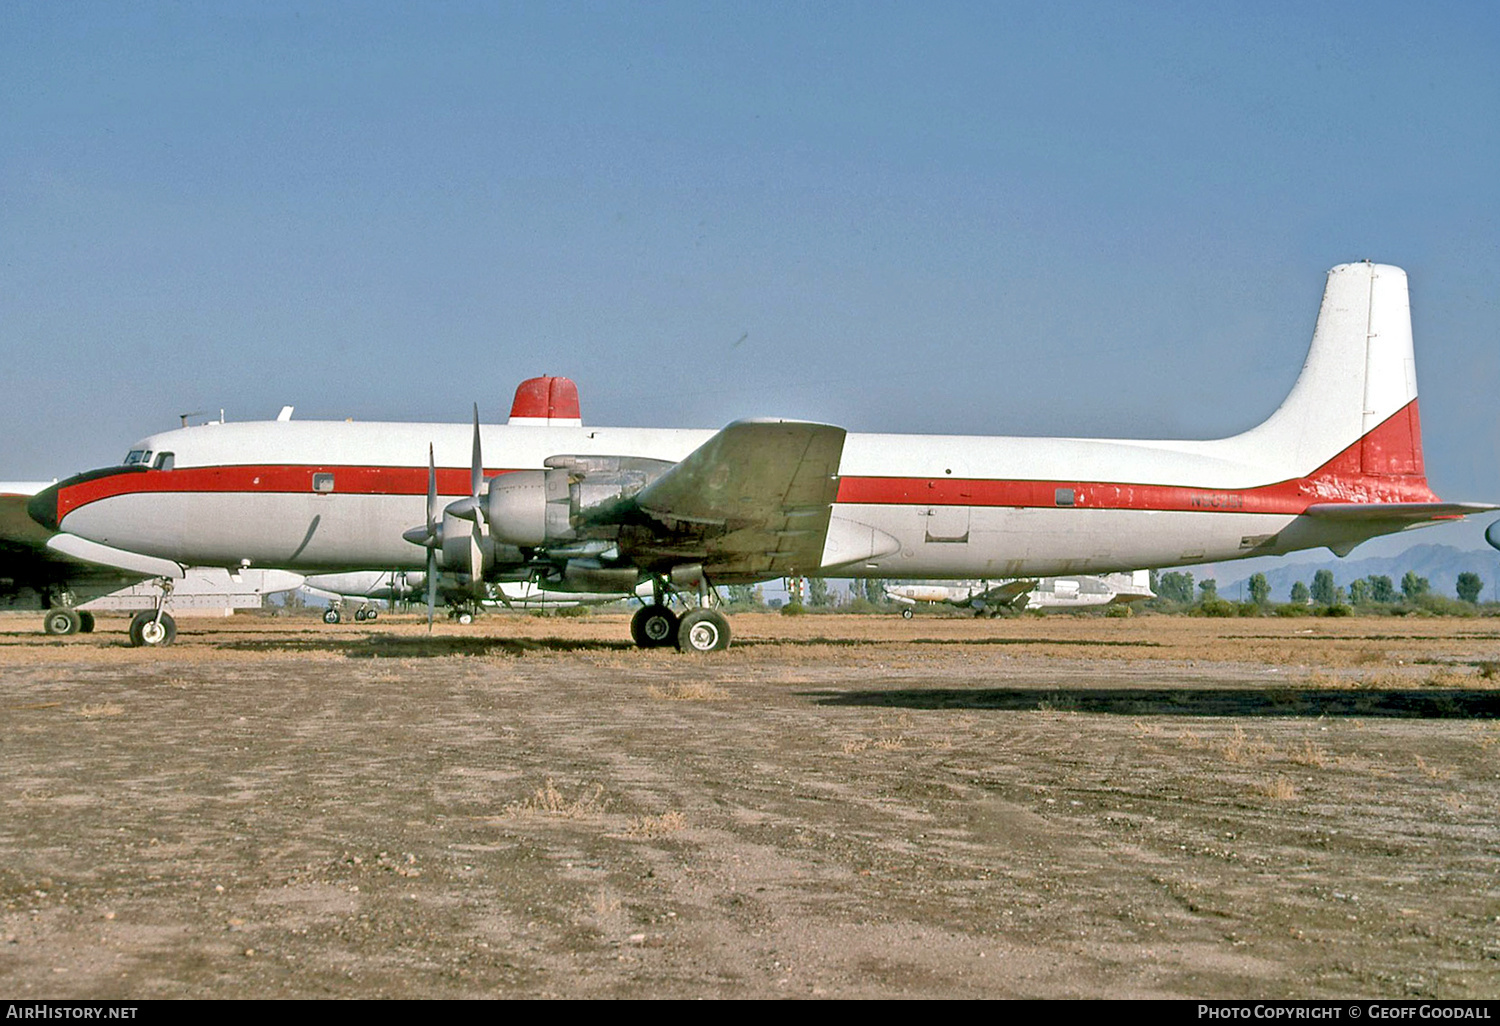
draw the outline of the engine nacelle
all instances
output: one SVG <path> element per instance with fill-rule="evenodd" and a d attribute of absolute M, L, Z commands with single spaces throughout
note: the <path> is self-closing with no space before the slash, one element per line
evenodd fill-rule
<path fill-rule="evenodd" d="M 644 458 L 605 456 L 555 456 L 545 461 L 548 469 L 507 473 L 490 480 L 484 509 L 495 540 L 514 546 L 540 548 L 579 539 L 577 524 L 631 498 L 672 466 L 671 462 Z"/>
<path fill-rule="evenodd" d="M 493 537 L 500 542 L 516 546 L 534 548 L 574 537 L 571 529 L 568 473 L 564 470 L 513 471 L 490 480 L 484 509 Z"/>

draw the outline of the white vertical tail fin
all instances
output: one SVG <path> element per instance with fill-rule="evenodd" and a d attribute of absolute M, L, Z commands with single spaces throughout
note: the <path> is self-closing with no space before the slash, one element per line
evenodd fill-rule
<path fill-rule="evenodd" d="M 1401 268 L 1367 262 L 1337 266 L 1330 271 L 1312 343 L 1303 369 L 1286 400 L 1268 420 L 1235 440 L 1274 455 L 1275 461 L 1305 476 L 1359 444 L 1361 472 L 1374 476 L 1421 476 L 1423 472 L 1407 276 Z"/>

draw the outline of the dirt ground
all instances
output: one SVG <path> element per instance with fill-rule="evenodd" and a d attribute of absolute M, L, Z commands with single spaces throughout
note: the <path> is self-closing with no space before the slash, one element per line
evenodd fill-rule
<path fill-rule="evenodd" d="M 331 628 L 311 619 L 181 620 L 178 645 L 150 653 L 125 647 L 122 620 L 101 619 L 98 634 L 47 638 L 35 613 L 0 617 L 0 994 L 13 998 L 462 997 L 1500 997 L 1500 619 L 943 618 L 735 616 L 736 647 L 708 659 L 629 647 L 625 617 L 487 616 L 468 628 L 392 618 Z"/>

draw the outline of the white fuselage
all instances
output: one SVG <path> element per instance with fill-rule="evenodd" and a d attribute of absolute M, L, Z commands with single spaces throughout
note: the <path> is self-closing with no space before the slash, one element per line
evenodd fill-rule
<path fill-rule="evenodd" d="M 835 518 L 874 528 L 899 543 L 891 554 L 842 566 L 831 552 L 824 561 L 842 575 L 885 577 L 1015 577 L 1104 572 L 1289 551 L 1308 542 L 1283 547 L 1276 540 L 1310 499 L 1288 493 L 1287 473 L 1265 465 L 1241 436 L 1216 442 L 1145 441 L 849 434 L 844 445 Z M 424 522 L 428 443 L 433 446 L 444 503 L 468 492 L 469 425 L 292 421 L 206 424 L 152 435 L 134 450 L 171 456 L 171 470 L 143 470 L 78 486 L 58 511 L 67 530 L 109 545 L 189 563 L 311 570 L 423 567 L 425 551 L 402 539 L 402 532 Z M 541 467 L 546 458 L 557 455 L 632 455 L 677 462 L 713 435 L 713 431 L 489 425 L 481 430 L 488 475 Z"/>

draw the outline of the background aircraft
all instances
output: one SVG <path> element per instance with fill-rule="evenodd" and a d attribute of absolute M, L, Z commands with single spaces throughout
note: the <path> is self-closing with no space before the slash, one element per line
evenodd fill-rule
<path fill-rule="evenodd" d="M 45 482 L 0 482 L 0 608 L 44 611 L 43 626 L 48 634 L 63 635 L 94 630 L 96 612 L 138 610 L 128 629 L 133 643 L 166 643 L 175 633 L 175 623 L 162 604 L 168 592 L 174 609 L 226 609 L 259 607 L 266 595 L 294 589 L 302 584 L 302 575 L 278 570 L 248 570 L 234 574 L 221 567 L 184 567 L 172 561 L 117 549 L 43 528 L 25 512 L 31 495 L 50 485 Z"/>
<path fill-rule="evenodd" d="M 854 435 L 832 425 L 786 420 L 739 420 L 717 432 L 583 427 L 571 381 L 545 377 L 522 385 L 508 426 L 481 429 L 476 408 L 472 425 L 315 422 L 218 423 L 165 432 L 138 442 L 127 465 L 79 475 L 41 492 L 28 506 L 43 526 L 183 562 L 335 570 L 375 565 L 416 568 L 422 549 L 432 604 L 438 567 L 466 577 L 479 597 L 486 581 L 549 579 L 572 591 L 629 591 L 649 579 L 654 597 L 631 624 L 636 643 L 711 652 L 729 644 L 728 620 L 707 604 L 710 584 L 749 583 L 791 575 L 909 578 L 1039 577 L 1203 563 L 1325 546 L 1341 556 L 1369 538 L 1496 507 L 1441 501 L 1428 487 L 1424 471 L 1406 274 L 1397 267 L 1359 262 L 1330 270 L 1308 357 L 1289 395 L 1267 421 L 1238 435 L 1211 441 Z M 699 595 L 704 604 L 679 619 L 663 600 L 670 590 Z M 420 518 L 422 446 L 427 448 L 425 523 Z M 484 468 L 485 451 L 502 454 L 504 466 Z"/>
<path fill-rule="evenodd" d="M 920 603 L 943 604 L 972 610 L 978 615 L 995 615 L 1005 610 L 1083 608 L 1142 601 L 1154 597 L 1149 581 L 1149 571 L 1122 573 L 998 581 L 925 582 L 892 582 L 884 585 L 884 592 L 891 600 L 904 605 L 902 617 L 911 618 L 911 607 Z"/>
<path fill-rule="evenodd" d="M 523 609 L 552 609 L 604 604 L 632 597 L 648 599 L 652 596 L 650 584 L 643 584 L 633 592 L 595 593 L 560 591 L 532 581 L 498 582 L 487 586 L 487 595 L 482 601 L 475 599 L 472 588 L 452 580 L 445 583 L 439 578 L 437 599 L 448 608 L 450 617 L 466 625 L 484 605 Z M 351 616 L 358 621 L 377 619 L 378 611 L 373 602 L 402 602 L 421 601 L 426 591 L 425 573 L 393 570 L 314 575 L 306 578 L 304 588 L 318 595 L 340 601 L 352 600 L 361 604 Z M 326 623 L 337 624 L 350 615 L 333 606 L 323 617 Z"/>

